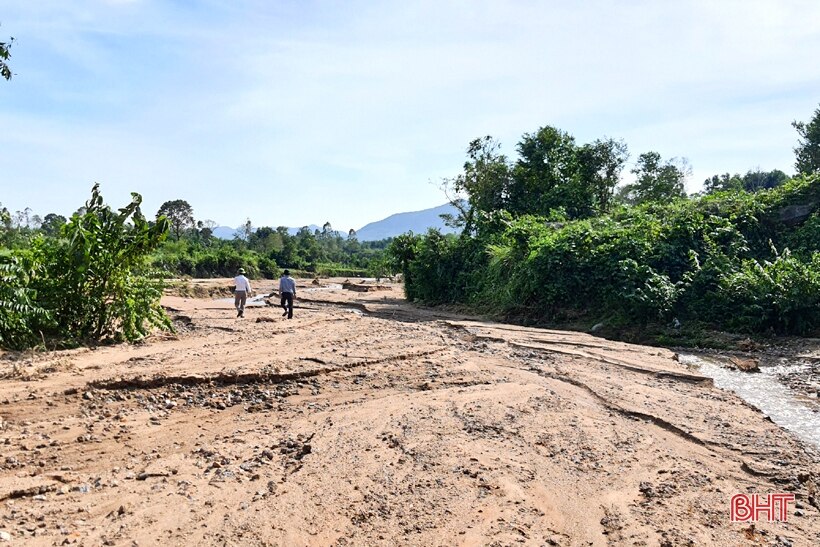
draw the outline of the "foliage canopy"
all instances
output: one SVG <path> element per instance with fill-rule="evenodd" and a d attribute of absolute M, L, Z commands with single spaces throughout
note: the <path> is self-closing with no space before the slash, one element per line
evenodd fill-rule
<path fill-rule="evenodd" d="M 15 38 L 10 38 L 8 42 L 0 42 L 0 77 L 10 80 L 12 76 L 11 67 L 7 64 L 10 57 L 10 48 Z"/>
<path fill-rule="evenodd" d="M 795 149 L 796 158 L 795 167 L 798 173 L 807 175 L 811 174 L 820 173 L 820 106 L 815 111 L 811 120 L 807 123 L 795 121 L 792 124 L 797 131 L 800 137 L 798 145 Z"/>
<path fill-rule="evenodd" d="M 187 201 L 180 199 L 171 201 L 167 201 L 161 205 L 157 213 L 157 218 L 165 217 L 170 225 L 176 239 L 178 240 L 182 235 L 184 231 L 194 227 L 194 222 L 193 209 Z"/>
<path fill-rule="evenodd" d="M 639 155 L 634 168 L 635 182 L 621 188 L 615 201 L 613 189 L 627 157 L 626 145 L 609 138 L 578 147 L 570 134 L 548 126 L 524 136 L 517 146 L 519 157 L 514 164 L 501 154 L 499 144 L 489 136 L 471 142 L 463 173 L 445 182 L 448 189 L 463 197 L 460 221 L 465 229 L 460 236 L 445 236 L 438 232 L 395 238 L 388 250 L 395 266 L 403 270 L 407 298 L 428 304 L 459 303 L 508 319 L 540 323 L 575 321 L 632 325 L 698 324 L 736 332 L 808 334 L 820 326 L 820 174 L 791 179 L 781 171 L 750 171 L 744 176 L 726 174 L 707 180 L 706 194 L 687 199 L 683 183 L 690 170 L 685 160 L 664 160 L 656 151 Z"/>
<path fill-rule="evenodd" d="M 476 226 L 478 217 L 502 209 L 514 215 L 527 214 L 565 218 L 585 218 L 611 210 L 613 192 L 628 156 L 626 143 L 612 139 L 601 139 L 579 146 L 572 135 L 552 126 L 545 126 L 530 134 L 525 134 L 517 145 L 518 159 L 513 163 L 500 152 L 500 144 L 489 136 L 472 141 L 467 150 L 468 159 L 461 174 L 444 181 L 445 192 L 454 197 L 450 202 L 461 211 L 460 218 L 455 220 L 470 234 Z"/>

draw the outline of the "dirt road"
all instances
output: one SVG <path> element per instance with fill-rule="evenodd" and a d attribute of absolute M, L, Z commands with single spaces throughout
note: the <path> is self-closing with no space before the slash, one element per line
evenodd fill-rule
<path fill-rule="evenodd" d="M 0 359 L 0 543 L 40 545 L 682 545 L 820 545 L 820 457 L 743 402 L 677 363 L 670 351 L 601 340 L 587 335 L 472 321 L 406 305 L 397 286 L 384 291 L 356 292 L 334 288 L 300 293 L 294 320 L 284 320 L 276 307 L 252 308 L 239 320 L 227 301 L 167 297 L 179 333 L 157 336 L 143 344 L 33 355 L 3 354 Z M 795 493 L 786 522 L 731 523 L 728 502 L 734 493 Z"/>

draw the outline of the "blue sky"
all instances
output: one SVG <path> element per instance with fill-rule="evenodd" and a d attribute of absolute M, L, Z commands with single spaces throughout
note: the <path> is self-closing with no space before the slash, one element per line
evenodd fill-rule
<path fill-rule="evenodd" d="M 797 136 L 790 121 L 809 119 L 820 103 L 820 3 L 815 0 L 611 1 L 448 1 L 82 0 L 0 0 L 0 37 L 15 37 L 10 63 L 16 76 L 0 85 L 0 200 L 12 212 L 28 206 L 40 216 L 53 212 L 68 215 L 84 203 L 97 180 L 108 203 L 120 207 L 134 190 L 144 196 L 144 212 L 152 216 L 165 200 L 186 199 L 197 217 L 236 227 L 248 218 L 257 226 L 324 224 L 346 231 L 395 213 L 437 206 L 446 201 L 439 182 L 460 172 L 468 141 L 487 134 L 496 137 L 511 157 L 522 134 L 552 124 L 587 142 L 605 136 L 625 139 L 633 162 L 640 153 L 656 149 L 663 157 L 686 157 L 694 170 L 687 189 L 695 192 L 711 174 L 777 168 L 792 174 Z"/>

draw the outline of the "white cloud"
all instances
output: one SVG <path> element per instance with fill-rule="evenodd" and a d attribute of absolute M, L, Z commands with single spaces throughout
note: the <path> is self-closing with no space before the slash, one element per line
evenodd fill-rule
<path fill-rule="evenodd" d="M 820 68 L 813 56 L 820 50 L 820 3 L 795 1 L 581 2 L 279 2 L 214 0 L 188 4 L 159 1 L 46 1 L 21 3 L 5 12 L 2 30 L 18 37 L 12 60 L 17 77 L 1 89 L 0 116 L 6 130 L 3 199 L 41 211 L 40 203 L 78 201 L 66 186 L 43 186 L 43 180 L 82 181 L 82 201 L 92 180 L 100 180 L 122 195 L 137 189 L 156 207 L 165 199 L 188 198 L 198 215 L 234 225 L 249 217 L 257 224 L 304 224 L 329 220 L 336 226 L 357 227 L 391 213 L 437 205 L 446 199 L 430 182 L 459 172 L 468 140 L 489 133 L 499 138 L 510 157 L 521 134 L 550 123 L 575 134 L 582 143 L 605 135 L 625 139 L 634 155 L 654 148 L 666 157 L 687 156 L 695 169 L 693 184 L 714 173 L 756 167 L 790 169 L 795 140 L 790 120 L 807 118 L 816 106 Z M 244 188 L 252 199 L 226 199 L 230 188 Z M 9 199 L 6 185 L 27 188 Z"/>

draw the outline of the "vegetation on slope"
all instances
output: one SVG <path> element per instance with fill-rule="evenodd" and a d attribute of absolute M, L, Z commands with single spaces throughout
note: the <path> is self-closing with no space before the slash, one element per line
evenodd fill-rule
<path fill-rule="evenodd" d="M 460 217 L 452 220 L 463 228 L 460 236 L 446 236 L 434 231 L 423 236 L 405 235 L 392 242 L 389 253 L 404 273 L 407 298 L 427 304 L 461 304 L 491 315 L 529 323 L 579 325 L 605 324 L 614 329 L 653 331 L 664 337 L 679 335 L 681 325 L 688 329 L 704 327 L 740 333 L 807 334 L 820 329 L 820 176 L 817 165 L 791 180 L 780 171 L 716 177 L 706 181 L 706 194 L 687 197 L 681 193 L 686 161 L 663 161 L 657 153 L 642 154 L 633 171 L 636 181 L 616 191 L 615 184 L 626 161 L 626 145 L 616 146 L 612 140 L 577 146 L 570 135 L 549 126 L 523 138 L 518 147 L 520 158 L 514 163 L 498 153 L 498 146 L 490 137 L 472 142 L 463 174 L 445 182 L 462 198 Z M 799 155 L 798 168 L 804 168 L 809 154 Z"/>

